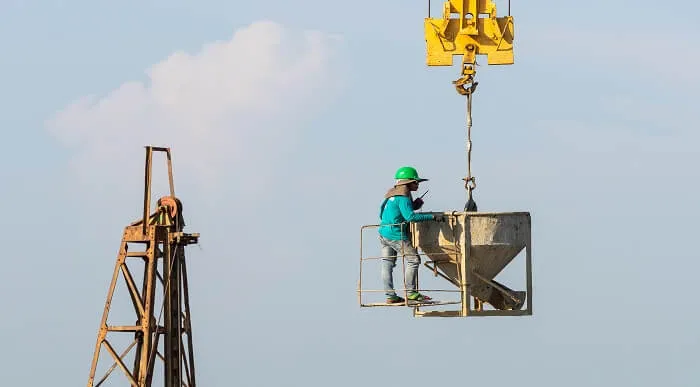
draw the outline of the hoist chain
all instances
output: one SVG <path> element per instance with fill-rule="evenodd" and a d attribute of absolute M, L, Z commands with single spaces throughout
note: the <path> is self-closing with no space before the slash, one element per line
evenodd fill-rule
<path fill-rule="evenodd" d="M 472 119 L 471 115 L 472 103 L 472 97 L 478 83 L 471 79 L 471 83 L 467 88 L 460 84 L 460 87 L 464 91 L 459 93 L 466 96 L 466 114 L 467 136 L 467 176 L 463 179 L 465 182 L 465 186 L 468 196 L 467 204 L 466 202 L 464 211 L 477 211 L 477 206 L 472 196 L 472 192 L 476 187 L 475 177 L 471 174 L 471 152 L 472 146 L 471 135 Z"/>

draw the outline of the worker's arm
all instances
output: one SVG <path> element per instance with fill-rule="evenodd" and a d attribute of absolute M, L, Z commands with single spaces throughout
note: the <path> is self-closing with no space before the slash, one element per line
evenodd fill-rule
<path fill-rule="evenodd" d="M 434 216 L 431 214 L 418 213 L 414 212 L 413 207 L 413 203 L 408 197 L 404 196 L 399 196 L 395 198 L 398 202 L 398 206 L 402 215 L 406 221 L 411 222 L 417 222 L 430 220 L 434 220 Z"/>

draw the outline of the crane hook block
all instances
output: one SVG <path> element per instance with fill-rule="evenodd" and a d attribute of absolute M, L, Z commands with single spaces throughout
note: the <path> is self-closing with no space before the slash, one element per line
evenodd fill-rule
<path fill-rule="evenodd" d="M 424 25 L 424 30 L 426 45 L 426 61 L 428 66 L 452 66 L 454 55 L 462 55 L 462 70 L 464 76 L 473 73 L 477 55 L 486 55 L 488 65 L 509 65 L 514 63 L 513 47 L 514 31 L 513 16 L 497 17 L 495 4 L 490 0 L 448 0 L 443 5 L 443 13 L 442 18 L 425 18 Z"/>

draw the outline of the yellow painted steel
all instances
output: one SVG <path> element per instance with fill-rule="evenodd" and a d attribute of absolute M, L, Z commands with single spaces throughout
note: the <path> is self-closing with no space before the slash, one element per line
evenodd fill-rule
<path fill-rule="evenodd" d="M 477 55 L 486 55 L 488 65 L 508 65 L 514 63 L 513 45 L 514 35 L 514 24 L 512 16 L 498 17 L 495 4 L 490 0 L 448 0 L 443 5 L 443 13 L 442 18 L 435 18 L 427 17 L 424 21 L 424 30 L 426 46 L 426 62 L 428 66 L 452 66 L 454 55 L 462 55 L 462 78 L 454 83 L 464 84 L 471 82 L 474 75 Z"/>

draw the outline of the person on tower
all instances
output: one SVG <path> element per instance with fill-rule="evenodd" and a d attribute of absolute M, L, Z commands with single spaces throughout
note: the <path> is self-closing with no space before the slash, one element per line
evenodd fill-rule
<path fill-rule="evenodd" d="M 388 304 L 405 303 L 404 298 L 398 296 L 395 292 L 393 284 L 393 270 L 396 265 L 397 255 L 402 254 L 406 260 L 406 266 L 405 279 L 408 299 L 412 301 L 430 301 L 430 297 L 420 294 L 416 287 L 418 268 L 421 261 L 416 249 L 410 239 L 408 223 L 434 220 L 435 221 L 444 221 L 443 215 L 437 214 L 417 213 L 413 211 L 420 209 L 424 203 L 421 198 L 413 199 L 411 193 L 417 191 L 420 183 L 428 180 L 419 177 L 417 171 L 414 167 L 406 166 L 398 169 L 395 174 L 396 181 L 394 186 L 388 190 L 380 207 L 380 226 L 378 230 L 382 253 L 381 270 L 381 277 Z"/>

